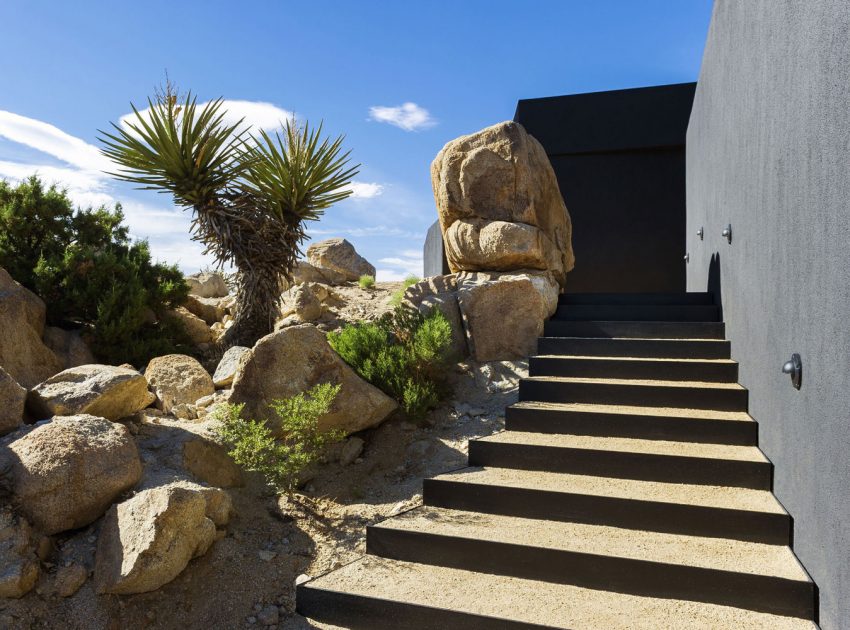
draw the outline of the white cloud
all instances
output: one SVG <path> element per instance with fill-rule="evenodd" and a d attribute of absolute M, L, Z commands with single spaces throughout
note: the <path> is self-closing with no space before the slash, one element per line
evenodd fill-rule
<path fill-rule="evenodd" d="M 380 184 L 375 183 L 351 181 L 350 188 L 352 192 L 350 198 L 355 199 L 367 199 L 376 197 L 382 194 L 384 190 L 384 186 Z"/>
<path fill-rule="evenodd" d="M 308 232 L 310 236 L 334 236 L 345 235 L 355 237 L 390 237 L 410 239 L 424 239 L 424 234 L 383 225 L 358 228 L 343 228 L 337 229 L 315 228 L 308 228 Z"/>
<path fill-rule="evenodd" d="M 382 269 L 382 271 L 396 275 L 400 275 L 402 279 L 410 274 L 419 277 L 423 276 L 423 271 L 424 265 L 422 252 L 415 250 L 406 250 L 399 253 L 398 256 L 381 258 L 378 262 L 391 269 Z"/>
<path fill-rule="evenodd" d="M 272 130 L 280 128 L 286 120 L 293 120 L 295 116 L 293 112 L 281 108 L 271 103 L 239 100 L 225 100 L 221 108 L 226 112 L 223 119 L 223 123 L 233 125 L 242 120 L 244 125 L 255 129 Z M 128 122 L 132 122 L 135 118 L 135 113 L 129 113 L 121 116 L 120 121 L 122 125 L 126 126 Z M 149 108 L 145 108 L 139 112 L 144 118 L 149 114 Z M 197 104 L 199 109 L 205 106 L 207 102 Z"/>
<path fill-rule="evenodd" d="M 374 106 L 369 109 L 370 119 L 379 122 L 387 123 L 398 127 L 406 131 L 415 131 L 434 126 L 436 122 L 427 110 L 412 102 L 407 102 L 399 106 L 390 107 L 388 106 Z"/>

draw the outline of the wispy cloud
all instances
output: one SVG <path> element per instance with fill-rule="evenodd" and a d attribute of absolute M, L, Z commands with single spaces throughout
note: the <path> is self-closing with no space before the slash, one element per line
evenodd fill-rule
<path fill-rule="evenodd" d="M 356 237 L 389 237 L 411 239 L 424 239 L 424 234 L 395 227 L 383 225 L 376 226 L 332 229 L 322 228 L 312 228 L 308 230 L 309 236 L 338 236 L 342 235 Z"/>
<path fill-rule="evenodd" d="M 423 276 L 423 255 L 421 251 L 417 250 L 404 250 L 396 253 L 396 256 L 382 258 L 377 262 L 381 265 L 376 272 L 376 279 L 383 281 L 401 280 L 411 275 L 419 277 Z"/>
<path fill-rule="evenodd" d="M 377 183 L 351 181 L 350 188 L 352 192 L 350 199 L 370 199 L 381 195 L 384 190 L 384 185 Z"/>
<path fill-rule="evenodd" d="M 245 126 L 249 126 L 254 129 L 271 130 L 280 128 L 286 120 L 294 120 L 295 113 L 279 107 L 271 103 L 239 100 L 224 100 L 221 110 L 225 112 L 223 120 L 226 124 L 234 125 L 241 120 Z M 120 117 L 120 123 L 125 126 L 128 122 L 132 123 L 135 119 L 135 114 L 131 112 Z M 148 115 L 149 107 L 139 111 L 142 116 Z M 199 110 L 208 103 L 198 103 Z"/>
<path fill-rule="evenodd" d="M 398 127 L 406 131 L 416 131 L 434 126 L 437 122 L 426 109 L 412 102 L 407 102 L 397 106 L 374 106 L 369 108 L 370 119 L 379 122 L 387 123 Z"/>

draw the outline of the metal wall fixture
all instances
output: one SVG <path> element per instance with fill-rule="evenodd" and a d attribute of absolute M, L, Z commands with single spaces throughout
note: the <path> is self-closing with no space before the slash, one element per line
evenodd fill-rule
<path fill-rule="evenodd" d="M 695 232 L 701 241 L 704 239 L 704 230 L 702 226 Z"/>
<path fill-rule="evenodd" d="M 800 355 L 796 353 L 794 353 L 789 361 L 785 362 L 782 367 L 782 373 L 790 375 L 794 389 L 801 389 L 802 379 L 802 363 Z"/>
<path fill-rule="evenodd" d="M 732 240 L 732 228 L 731 224 L 727 224 L 727 226 L 722 230 L 721 235 L 722 237 L 726 238 L 727 242 L 731 244 Z"/>
<path fill-rule="evenodd" d="M 683 258 L 686 264 L 689 263 L 689 253 L 686 253 Z"/>

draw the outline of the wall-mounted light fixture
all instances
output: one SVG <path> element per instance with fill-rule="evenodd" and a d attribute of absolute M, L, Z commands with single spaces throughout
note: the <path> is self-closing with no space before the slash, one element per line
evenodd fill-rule
<path fill-rule="evenodd" d="M 794 353 L 789 361 L 785 362 L 782 367 L 782 373 L 790 375 L 794 387 L 799 390 L 801 388 L 802 378 L 802 363 L 800 355 L 796 353 Z"/>
<path fill-rule="evenodd" d="M 721 235 L 722 237 L 726 238 L 727 242 L 731 244 L 732 240 L 732 228 L 731 224 L 727 224 L 727 226 L 722 230 Z"/>
<path fill-rule="evenodd" d="M 700 240 L 702 241 L 704 238 L 704 231 L 703 227 L 700 227 L 697 231 L 696 233 Z"/>
<path fill-rule="evenodd" d="M 683 258 L 686 264 L 689 263 L 689 253 L 686 253 Z"/>

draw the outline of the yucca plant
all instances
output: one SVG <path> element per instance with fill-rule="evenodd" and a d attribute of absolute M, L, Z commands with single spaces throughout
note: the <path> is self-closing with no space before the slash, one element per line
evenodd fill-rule
<path fill-rule="evenodd" d="M 199 106 L 191 92 L 181 98 L 170 84 L 148 102 L 148 110 L 140 111 L 133 105 L 134 118 L 122 124 L 112 123 L 112 133 L 101 131 L 102 152 L 120 167 L 113 176 L 149 189 L 171 194 L 176 204 L 193 211 L 192 234 L 215 258 L 217 265 L 233 264 L 237 270 L 237 313 L 222 342 L 224 348 L 234 345 L 250 346 L 272 330 L 279 311 L 281 278 L 291 279 L 291 272 L 305 237 L 305 221 L 319 219 L 325 209 L 352 194 L 349 185 L 359 166 L 349 166 L 349 152 L 343 153 L 341 136 L 333 140 L 322 137 L 322 125 L 315 128 L 286 120 L 275 133 L 255 132 L 241 121 L 228 125 L 222 98 Z"/>

